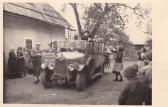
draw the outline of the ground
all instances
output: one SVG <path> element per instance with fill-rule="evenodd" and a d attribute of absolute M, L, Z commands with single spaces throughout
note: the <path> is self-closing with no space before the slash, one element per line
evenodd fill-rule
<path fill-rule="evenodd" d="M 94 105 L 98 104 L 105 105 L 116 105 L 118 100 L 119 94 L 125 81 L 125 78 L 123 82 L 113 82 L 114 76 L 111 72 L 113 68 L 113 64 L 112 63 L 110 68 L 105 70 L 105 74 L 102 78 L 94 80 L 93 82 L 88 85 L 84 91 L 80 91 L 80 92 L 76 90 L 74 85 L 58 87 L 55 86 L 49 89 L 44 89 L 41 83 L 36 85 L 37 84 L 33 84 L 33 76 L 31 75 L 27 75 L 27 76 L 23 78 L 13 79 L 9 79 L 5 80 L 4 103 L 12 103 L 31 104 L 85 104 Z M 134 62 L 128 62 L 124 62 L 125 67 Z"/>

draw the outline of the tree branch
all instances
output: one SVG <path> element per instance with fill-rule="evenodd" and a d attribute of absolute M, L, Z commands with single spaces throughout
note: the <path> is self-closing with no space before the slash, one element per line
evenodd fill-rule
<path fill-rule="evenodd" d="M 116 13 L 115 14 L 120 18 L 120 19 L 123 25 L 123 26 L 119 26 L 123 28 L 121 29 L 124 29 L 124 24 L 125 24 L 123 18 L 122 17 L 116 10 L 112 9 L 110 10 Z M 117 21 L 117 23 L 118 23 L 118 22 Z"/>
<path fill-rule="evenodd" d="M 118 6 L 127 8 L 131 10 L 137 15 L 143 18 L 145 17 L 143 16 L 141 11 L 140 10 L 141 9 L 138 9 L 138 6 L 134 7 L 132 7 L 126 4 L 118 3 L 114 3 L 114 6 L 118 7 Z M 136 10 L 139 10 L 140 13 L 139 15 L 139 12 L 138 14 Z"/>
<path fill-rule="evenodd" d="M 103 11 L 102 7 L 99 6 L 98 3 L 94 3 L 95 6 L 102 11 Z"/>
<path fill-rule="evenodd" d="M 94 28 L 90 34 L 89 35 L 89 36 L 94 37 L 94 36 L 97 32 L 102 22 L 103 17 L 110 11 L 110 8 L 108 7 L 108 3 L 105 3 L 104 11 L 102 11 L 102 15 L 99 16 L 101 17 L 99 17 L 97 22 Z"/>

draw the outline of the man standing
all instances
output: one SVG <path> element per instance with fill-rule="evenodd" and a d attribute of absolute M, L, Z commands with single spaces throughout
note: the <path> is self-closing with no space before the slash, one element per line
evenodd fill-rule
<path fill-rule="evenodd" d="M 35 46 L 35 49 L 32 49 L 31 54 L 32 61 L 33 67 L 33 74 L 35 77 L 34 83 L 36 84 L 39 83 L 40 70 L 41 60 L 41 52 L 40 48 L 41 44 L 39 43 L 38 42 Z"/>

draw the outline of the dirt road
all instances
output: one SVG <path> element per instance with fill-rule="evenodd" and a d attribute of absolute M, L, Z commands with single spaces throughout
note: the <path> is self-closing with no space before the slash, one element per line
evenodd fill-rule
<path fill-rule="evenodd" d="M 111 64 L 111 68 L 105 70 L 105 74 L 103 78 L 94 80 L 93 82 L 89 84 L 85 90 L 80 92 L 75 89 L 75 85 L 64 86 L 58 87 L 55 86 L 49 89 L 44 89 L 41 83 L 36 85 L 37 84 L 33 84 L 33 76 L 29 75 L 23 78 L 15 79 L 9 79 L 5 80 L 5 84 L 4 101 L 6 103 L 13 103 L 32 104 L 86 104 L 93 105 L 91 104 L 97 105 L 95 104 L 112 105 L 116 105 L 119 94 L 120 91 L 124 83 L 124 82 L 113 82 L 114 76 L 111 72 L 113 67 Z M 124 66 L 126 66 L 132 63 L 133 62 L 126 62 L 125 61 Z"/>

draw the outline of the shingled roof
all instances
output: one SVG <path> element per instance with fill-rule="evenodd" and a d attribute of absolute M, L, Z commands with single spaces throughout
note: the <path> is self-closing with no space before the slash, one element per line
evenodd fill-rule
<path fill-rule="evenodd" d="M 11 13 L 20 15 L 36 19 L 52 24 L 61 26 L 67 28 L 72 28 L 72 25 L 63 17 L 51 6 L 47 3 L 10 3 L 8 2 L 3 4 L 3 10 Z"/>

